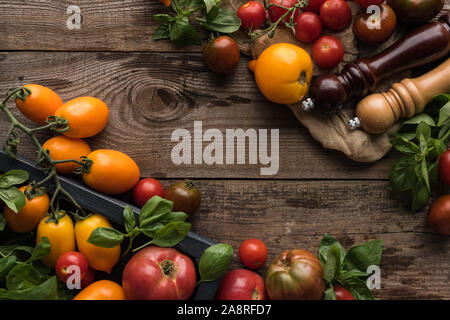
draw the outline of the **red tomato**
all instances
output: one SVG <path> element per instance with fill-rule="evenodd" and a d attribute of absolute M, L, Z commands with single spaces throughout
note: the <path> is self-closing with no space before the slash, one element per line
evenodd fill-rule
<path fill-rule="evenodd" d="M 439 233 L 443 235 L 450 235 L 450 195 L 448 194 L 439 198 L 431 205 L 429 209 L 427 218 L 430 228 Z"/>
<path fill-rule="evenodd" d="M 264 25 L 266 17 L 266 11 L 263 5 L 256 1 L 249 1 L 242 5 L 237 11 L 237 15 L 241 20 L 241 29 L 247 31 L 257 29 Z"/>
<path fill-rule="evenodd" d="M 244 269 L 236 269 L 226 273 L 222 279 L 216 294 L 216 299 L 221 300 L 265 300 L 266 296 L 265 292 L 264 281 L 258 274 L 252 271 Z"/>
<path fill-rule="evenodd" d="M 386 0 L 357 0 L 358 4 L 363 7 L 366 8 L 370 6 L 371 5 L 380 5 Z"/>
<path fill-rule="evenodd" d="M 88 286 L 92 283 L 94 282 L 95 278 L 95 271 L 93 268 L 89 267 L 87 272 L 86 273 L 85 277 L 82 279 L 81 283 L 81 287 L 82 289 Z"/>
<path fill-rule="evenodd" d="M 238 45 L 236 41 L 232 38 L 228 36 L 221 36 L 215 39 L 207 41 L 203 48 L 202 55 L 203 59 L 210 70 L 216 73 L 223 74 L 228 74 L 232 72 L 237 66 L 240 60 L 240 50 Z"/>
<path fill-rule="evenodd" d="M 80 272 L 80 281 L 85 278 L 89 268 L 88 262 L 85 256 L 79 252 L 75 251 L 70 251 L 60 255 L 56 262 L 55 269 L 56 269 L 56 273 L 58 277 L 61 281 L 66 282 L 69 277 L 77 271 L 70 271 L 67 269 L 71 266 L 79 267 Z"/>
<path fill-rule="evenodd" d="M 340 40 L 338 38 L 331 36 L 322 36 L 313 44 L 312 51 L 312 56 L 314 60 L 317 65 L 323 68 L 329 69 L 333 68 L 343 59 L 344 53 L 343 47 Z"/>
<path fill-rule="evenodd" d="M 336 295 L 337 300 L 354 300 L 354 298 L 350 291 L 341 286 L 334 286 L 334 290 Z"/>
<path fill-rule="evenodd" d="M 294 20 L 294 24 L 295 36 L 297 40 L 307 43 L 313 42 L 319 38 L 322 32 L 322 23 L 319 16 L 313 12 L 303 12 Z"/>
<path fill-rule="evenodd" d="M 162 185 L 158 180 L 151 178 L 144 178 L 137 183 L 133 190 L 133 196 L 136 203 L 140 208 L 150 199 L 154 196 L 158 196 L 162 198 L 164 197 L 164 189 Z"/>
<path fill-rule="evenodd" d="M 439 177 L 441 181 L 448 185 L 450 185 L 450 149 L 449 149 L 442 154 L 439 159 Z"/>
<path fill-rule="evenodd" d="M 257 269 L 261 267 L 265 264 L 267 260 L 268 252 L 266 245 L 262 241 L 258 239 L 247 239 L 240 245 L 238 253 L 241 261 L 247 268 L 253 269 Z"/>
<path fill-rule="evenodd" d="M 321 5 L 327 0 L 309 0 L 308 5 L 305 7 L 301 9 L 304 11 L 312 11 L 319 12 Z"/>
<path fill-rule="evenodd" d="M 154 246 L 150 246 L 141 250 L 132 257 L 124 268 L 122 279 L 122 284 L 125 295 L 128 300 L 187 300 L 192 294 L 196 285 L 196 271 L 192 259 L 173 248 L 162 248 Z"/>
<path fill-rule="evenodd" d="M 277 6 L 282 6 L 286 8 L 290 8 L 297 4 L 297 0 L 270 0 L 268 5 L 274 4 L 268 8 L 268 13 L 271 21 L 274 22 L 278 21 L 279 18 L 284 15 L 287 11 L 287 9 L 281 8 Z M 285 23 L 290 21 L 291 14 L 288 14 L 284 19 Z M 296 10 L 295 8 L 294 18 L 298 15 L 299 11 L 298 7 Z M 283 24 L 281 20 L 279 25 Z"/>
<path fill-rule="evenodd" d="M 336 31 L 341 30 L 349 26 L 352 20 L 352 16 L 351 11 L 349 7 L 345 1 L 341 0 L 328 0 L 322 4 L 320 8 L 320 17 L 324 25 L 330 29 Z"/>

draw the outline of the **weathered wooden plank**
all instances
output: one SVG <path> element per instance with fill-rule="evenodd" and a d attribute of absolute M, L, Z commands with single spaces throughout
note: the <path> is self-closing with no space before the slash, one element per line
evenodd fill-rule
<path fill-rule="evenodd" d="M 407 200 L 389 194 L 387 182 L 379 181 L 348 182 L 342 181 L 219 181 L 201 180 L 194 182 L 202 192 L 202 201 L 201 208 L 192 219 L 193 230 L 212 239 L 232 244 L 235 251 L 232 268 L 242 267 L 237 256 L 237 249 L 243 240 L 254 237 L 263 240 L 269 248 L 269 262 L 284 250 L 301 248 L 316 252 L 323 233 L 328 232 L 337 238 L 347 249 L 369 240 L 380 239 L 384 241 L 384 250 L 381 268 L 381 290 L 375 291 L 377 297 L 384 299 L 450 299 L 450 257 L 446 253 L 450 252 L 450 238 L 433 233 L 428 227 L 425 219 L 426 211 L 413 214 L 407 210 Z M 265 274 L 265 268 L 260 271 L 261 275 Z M 163 183 L 168 186 L 169 181 Z"/>
<path fill-rule="evenodd" d="M 49 86 L 58 92 L 65 101 L 78 96 L 89 95 L 103 99 L 112 110 L 108 127 L 98 136 L 87 140 L 95 148 L 114 148 L 130 154 L 139 164 L 144 176 L 175 178 L 180 177 L 215 178 L 221 177 L 234 178 L 342 179 L 386 179 L 392 162 L 391 155 L 374 164 L 362 164 L 351 161 L 339 153 L 322 148 L 297 121 L 286 107 L 270 103 L 260 94 L 246 65 L 248 60 L 243 58 L 235 73 L 225 78 L 209 72 L 199 54 L 182 55 L 173 53 L 98 53 L 34 52 L 2 52 L 0 56 L 0 92 L 6 93 L 6 89 L 30 83 L 38 83 Z M 193 135 L 193 123 L 202 120 L 203 130 L 216 127 L 224 136 L 227 129 L 279 129 L 279 173 L 272 176 L 260 176 L 261 164 L 249 165 L 248 154 L 246 164 L 199 165 L 174 165 L 171 160 L 172 148 L 178 143 L 170 141 L 173 131 L 178 128 L 185 128 Z M 5 137 L 8 126 L 4 116 L 0 116 L 0 136 Z M 21 151 L 23 155 L 31 158 L 34 154 L 30 144 L 24 144 Z"/>

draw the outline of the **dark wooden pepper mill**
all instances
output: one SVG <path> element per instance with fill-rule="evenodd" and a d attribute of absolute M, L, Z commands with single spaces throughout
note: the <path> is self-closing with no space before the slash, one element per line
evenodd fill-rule
<path fill-rule="evenodd" d="M 310 86 L 309 97 L 302 101 L 302 109 L 307 111 L 315 107 L 318 111 L 329 113 L 337 110 L 341 107 L 353 96 L 365 96 L 370 91 L 374 92 L 378 81 L 391 75 L 405 70 L 437 60 L 447 55 L 450 49 L 450 12 L 446 12 L 437 22 L 431 22 L 424 25 L 407 34 L 394 44 L 380 53 L 369 59 L 357 59 L 351 63 L 346 64 L 340 73 L 333 75 L 325 75 L 314 78 Z"/>

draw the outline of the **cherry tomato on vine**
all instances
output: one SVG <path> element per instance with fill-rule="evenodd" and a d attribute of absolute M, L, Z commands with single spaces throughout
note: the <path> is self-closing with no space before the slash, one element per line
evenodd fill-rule
<path fill-rule="evenodd" d="M 317 65 L 323 68 L 329 69 L 333 68 L 343 59 L 344 53 L 343 47 L 339 39 L 335 37 L 331 36 L 322 36 L 313 44 L 312 51 L 312 56 L 314 60 Z"/>
<path fill-rule="evenodd" d="M 101 132 L 105 127 L 107 123 L 109 115 L 109 108 L 102 100 L 92 97 L 78 97 L 65 103 L 57 109 L 54 115 L 68 120 L 69 130 L 63 133 L 65 136 L 73 138 L 85 138 L 93 136 Z"/>
<path fill-rule="evenodd" d="M 70 268 L 72 266 L 79 267 L 80 282 L 86 277 L 89 267 L 88 262 L 85 256 L 79 252 L 75 251 L 70 251 L 64 253 L 60 255 L 56 262 L 55 269 L 56 269 L 56 273 L 58 277 L 61 281 L 66 282 L 69 277 L 77 271 Z"/>
<path fill-rule="evenodd" d="M 309 4 L 305 7 L 301 9 L 304 11 L 312 11 L 319 12 L 320 8 L 320 6 L 327 0 L 309 0 L 308 3 Z"/>
<path fill-rule="evenodd" d="M 439 198 L 431 205 L 429 209 L 427 218 L 430 228 L 439 233 L 443 235 L 450 235 L 450 195 L 448 194 Z"/>
<path fill-rule="evenodd" d="M 268 4 L 269 7 L 268 12 L 271 22 L 275 23 L 277 21 L 287 12 L 289 8 L 291 8 L 295 5 L 297 4 L 297 0 L 270 0 Z M 285 22 L 289 23 L 291 17 L 293 12 L 294 18 L 299 14 L 299 8 L 297 8 L 287 15 L 284 19 Z M 282 20 L 278 25 L 284 25 Z M 281 6 L 285 8 L 278 7 Z"/>
<path fill-rule="evenodd" d="M 136 203 L 139 207 L 143 207 L 146 202 L 154 196 L 158 196 L 164 199 L 164 188 L 161 183 L 157 180 L 153 178 L 144 178 L 138 182 L 135 186 L 133 190 L 133 196 Z"/>
<path fill-rule="evenodd" d="M 112 281 L 108 280 L 101 280 L 94 282 L 78 293 L 72 300 L 125 300 L 125 297 L 123 289 L 120 285 Z"/>
<path fill-rule="evenodd" d="M 447 185 L 450 185 L 450 150 L 447 150 L 439 156 L 439 179 L 444 183 Z"/>
<path fill-rule="evenodd" d="M 343 0 L 328 0 L 322 4 L 320 8 L 320 17 L 322 21 L 325 26 L 332 30 L 338 31 L 343 29 L 350 25 L 352 20 L 352 16 L 351 11 L 347 3 Z"/>
<path fill-rule="evenodd" d="M 322 32 L 322 23 L 319 16 L 313 12 L 304 12 L 298 15 L 294 21 L 295 36 L 297 40 L 307 43 L 313 42 L 319 38 Z"/>
<path fill-rule="evenodd" d="M 49 209 L 50 200 L 47 194 L 45 193 L 30 199 L 25 195 L 26 202 L 25 206 L 17 214 L 13 211 L 7 206 L 5 206 L 4 211 L 4 215 L 6 222 L 7 226 L 12 230 L 19 233 L 29 232 L 33 230 L 38 226 L 40 222 L 42 217 L 46 214 Z M 18 189 L 24 193 L 27 186 L 23 186 Z"/>
<path fill-rule="evenodd" d="M 240 18 L 241 22 L 241 28 L 245 31 L 254 30 L 259 28 L 264 25 L 266 18 L 266 11 L 263 5 L 256 1 L 249 1 L 239 7 L 236 14 Z"/>
<path fill-rule="evenodd" d="M 190 215 L 194 214 L 199 207 L 201 202 L 201 196 L 199 190 L 195 186 L 192 181 L 188 180 L 184 180 L 170 185 L 166 191 L 165 197 L 166 199 L 174 202 L 173 212 L 182 212 L 186 213 Z"/>
<path fill-rule="evenodd" d="M 334 289 L 337 301 L 338 300 L 354 300 L 354 298 L 350 291 L 341 286 L 334 286 Z"/>
<path fill-rule="evenodd" d="M 121 194 L 133 188 L 139 180 L 140 176 L 140 172 L 139 168 L 132 158 L 121 152 L 114 150 L 104 149 L 100 149 L 92 152 L 88 155 L 88 159 L 92 160 L 92 164 L 90 168 L 89 172 L 82 174 L 83 181 L 91 188 L 99 192 L 106 194 Z"/>
<path fill-rule="evenodd" d="M 247 268 L 253 269 L 257 269 L 261 267 L 266 263 L 268 255 L 268 251 L 266 245 L 261 240 L 257 239 L 248 239 L 241 243 L 238 253 L 241 261 Z"/>
<path fill-rule="evenodd" d="M 35 84 L 28 84 L 23 87 L 30 89 L 31 94 L 26 97 L 24 101 L 17 98 L 15 102 L 17 107 L 25 117 L 34 122 L 40 124 L 46 124 L 47 117 L 53 115 L 56 111 L 63 103 L 63 102 L 57 93 L 47 87 Z"/>
<path fill-rule="evenodd" d="M 357 0 L 358 3 L 361 7 L 366 8 L 370 6 L 371 5 L 380 5 L 386 0 Z"/>
<path fill-rule="evenodd" d="M 45 142 L 42 146 L 45 149 L 49 150 L 49 154 L 53 160 L 66 160 L 71 159 L 80 160 L 81 156 L 86 156 L 91 153 L 91 148 L 84 140 L 71 138 L 62 135 L 51 138 Z M 68 162 L 66 163 L 55 164 L 56 171 L 60 174 L 72 174 L 75 168 L 79 167 L 79 165 L 73 162 Z"/>
<path fill-rule="evenodd" d="M 216 73 L 223 74 L 229 74 L 235 69 L 238 64 L 240 60 L 240 50 L 236 41 L 228 36 L 221 36 L 215 39 L 207 41 L 203 49 L 202 53 L 203 59 L 207 65 L 210 70 Z"/>

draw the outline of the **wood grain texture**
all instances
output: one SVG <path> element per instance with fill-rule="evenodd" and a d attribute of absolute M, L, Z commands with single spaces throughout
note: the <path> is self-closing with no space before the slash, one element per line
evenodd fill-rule
<path fill-rule="evenodd" d="M 46 85 L 58 92 L 65 101 L 79 96 L 90 95 L 104 100 L 111 109 L 110 121 L 106 129 L 99 135 L 87 140 L 93 148 L 115 148 L 127 153 L 134 158 L 142 169 L 142 176 L 174 178 L 179 177 L 216 178 L 220 177 L 235 178 L 346 179 L 386 179 L 392 162 L 390 154 L 385 160 L 372 164 L 364 164 L 350 161 L 342 154 L 322 148 L 297 121 L 287 107 L 268 103 L 259 92 L 246 66 L 247 59 L 243 58 L 237 70 L 231 76 L 224 78 L 208 71 L 199 54 L 119 53 L 12 52 L 0 52 L 0 91 L 3 95 L 8 88 L 34 83 Z M 218 128 L 224 135 L 227 128 L 280 129 L 279 143 L 280 167 L 278 174 L 273 176 L 260 176 L 260 165 L 174 165 L 171 160 L 171 150 L 176 143 L 170 140 L 173 131 L 177 128 L 187 128 L 193 135 L 193 122 L 202 119 L 204 128 Z M 0 114 L 0 137 L 5 137 L 8 126 L 4 116 Z M 24 143 L 21 152 L 24 156 L 32 157 L 34 152 L 30 144 Z"/>

